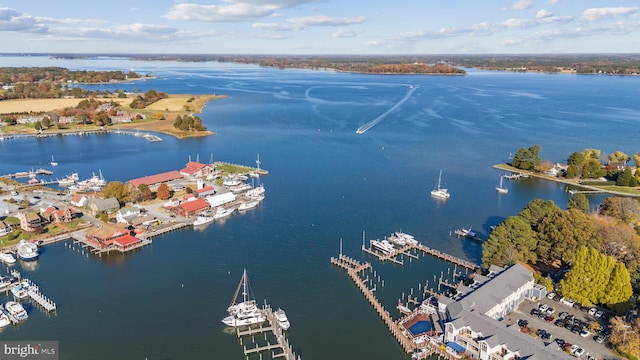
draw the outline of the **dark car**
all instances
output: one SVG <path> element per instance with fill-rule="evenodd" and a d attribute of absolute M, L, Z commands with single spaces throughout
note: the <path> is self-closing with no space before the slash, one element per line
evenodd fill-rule
<path fill-rule="evenodd" d="M 558 338 L 556 338 L 555 341 L 560 347 L 564 347 L 565 343 L 564 339 Z"/>
<path fill-rule="evenodd" d="M 547 316 L 543 319 L 548 322 L 552 322 L 554 321 L 554 317 L 552 316 Z"/>
<path fill-rule="evenodd" d="M 574 325 L 571 329 L 571 332 L 576 334 L 580 334 L 578 333 L 582 332 L 582 327 L 578 325 Z"/>
<path fill-rule="evenodd" d="M 603 343 L 605 339 L 603 339 L 605 338 L 599 335 L 598 335 L 594 337 L 594 341 L 596 341 L 598 343 Z"/>
<path fill-rule="evenodd" d="M 539 316 L 541 313 L 541 311 L 537 309 L 532 309 L 530 312 L 531 315 L 534 316 Z"/>
<path fill-rule="evenodd" d="M 524 327 L 528 325 L 528 321 L 524 319 L 519 319 L 521 320 L 518 320 L 517 324 L 519 325 L 517 326 Z"/>
<path fill-rule="evenodd" d="M 564 326 L 564 323 L 562 319 L 556 319 L 554 323 L 555 326 L 562 327 Z"/>

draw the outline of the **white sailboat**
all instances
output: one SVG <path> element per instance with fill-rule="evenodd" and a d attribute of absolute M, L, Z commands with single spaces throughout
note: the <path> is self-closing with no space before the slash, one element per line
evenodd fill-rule
<path fill-rule="evenodd" d="M 50 164 L 53 166 L 57 166 L 58 165 L 58 161 L 57 163 L 54 159 L 53 153 L 51 156 L 51 160 Z"/>
<path fill-rule="evenodd" d="M 500 182 L 498 187 L 496 187 L 496 190 L 500 193 L 504 193 L 504 194 L 508 193 L 508 189 L 503 187 L 503 177 L 501 174 L 500 178 Z"/>
<path fill-rule="evenodd" d="M 262 323 L 266 321 L 266 317 L 258 307 L 254 299 L 251 299 L 249 293 L 250 291 L 247 273 L 245 269 L 241 280 L 239 284 L 231 304 L 227 309 L 229 316 L 225 317 L 222 321 L 226 326 L 236 327 L 245 326 Z M 243 301 L 237 304 L 237 299 L 242 289 Z"/>
<path fill-rule="evenodd" d="M 448 189 L 444 188 L 441 188 L 441 180 L 442 170 L 440 170 L 438 181 L 437 185 L 435 189 L 431 191 L 431 195 L 434 197 L 442 199 L 448 199 L 450 196 L 449 192 L 448 194 Z"/>

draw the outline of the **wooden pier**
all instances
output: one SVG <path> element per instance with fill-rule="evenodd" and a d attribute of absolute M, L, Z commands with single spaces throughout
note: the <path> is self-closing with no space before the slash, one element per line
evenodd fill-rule
<path fill-rule="evenodd" d="M 250 354 L 259 354 L 262 360 L 262 352 L 269 351 L 272 359 L 280 357 L 284 358 L 286 360 L 298 360 L 301 358 L 295 354 L 276 317 L 269 304 L 265 306 L 261 311 L 265 316 L 269 324 L 268 328 L 261 325 L 257 328 L 249 328 L 245 330 L 236 329 L 236 333 L 242 346 L 242 338 L 245 336 L 252 336 L 263 333 L 265 334 L 265 340 L 266 342 L 268 332 L 272 332 L 275 339 L 275 343 L 267 341 L 266 345 L 261 345 L 255 344 L 255 346 L 249 348 L 245 345 L 243 345 L 243 351 L 246 359 L 248 359 Z"/>
<path fill-rule="evenodd" d="M 356 260 L 340 254 L 338 258 L 331 257 L 331 263 L 347 270 L 349 276 L 376 311 L 390 331 L 392 335 L 400 344 L 406 353 L 412 353 L 416 347 L 411 340 L 404 334 L 393 320 L 386 309 L 380 303 L 358 274 L 366 269 L 370 269 L 372 267 L 368 262 L 363 264 Z"/>
<path fill-rule="evenodd" d="M 139 238 L 144 240 L 146 239 L 151 240 L 151 238 L 160 235 L 180 229 L 189 226 L 193 224 L 189 222 L 177 222 L 171 225 L 165 226 L 155 230 L 146 232 L 138 236 Z"/>
<path fill-rule="evenodd" d="M 417 244 L 413 245 L 406 245 L 387 254 L 382 254 L 363 247 L 362 248 L 363 251 L 375 256 L 382 262 L 389 260 L 401 265 L 404 263 L 396 259 L 397 256 L 404 255 L 415 258 L 418 257 L 410 252 L 410 251 L 414 249 L 418 250 L 424 253 L 444 260 L 466 268 L 474 271 L 480 268 L 480 266 L 471 262 L 425 246 L 421 244 Z"/>

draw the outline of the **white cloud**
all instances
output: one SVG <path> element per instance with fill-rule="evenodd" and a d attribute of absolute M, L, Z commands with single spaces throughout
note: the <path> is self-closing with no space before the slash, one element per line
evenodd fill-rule
<path fill-rule="evenodd" d="M 584 11 L 580 19 L 584 21 L 591 22 L 599 21 L 600 20 L 611 17 L 625 15 L 630 15 L 636 13 L 640 11 L 640 7 L 615 7 L 595 8 L 591 8 Z"/>
<path fill-rule="evenodd" d="M 529 8 L 533 6 L 533 2 L 530 0 L 519 0 L 510 5 L 510 9 L 517 10 L 524 10 Z"/>
<path fill-rule="evenodd" d="M 542 9 L 538 11 L 536 15 L 536 18 L 540 19 L 543 18 L 547 18 L 553 16 L 553 14 L 551 11 L 544 9 Z"/>
<path fill-rule="evenodd" d="M 256 23 L 252 25 L 255 28 L 263 30 L 278 31 L 284 31 L 299 30 L 314 26 L 346 26 L 355 24 L 359 24 L 366 21 L 366 17 L 359 17 L 347 18 L 323 16 L 319 15 L 320 16 L 313 16 L 293 18 L 287 19 L 285 23 Z"/>
<path fill-rule="evenodd" d="M 183 20 L 213 22 L 239 22 L 250 21 L 274 15 L 277 10 L 281 9 L 294 7 L 298 5 L 307 3 L 313 0 L 224 0 L 223 4 L 202 5 L 190 3 L 182 3 L 174 5 L 172 9 L 162 17 L 175 20 Z"/>
<path fill-rule="evenodd" d="M 547 3 L 547 4 L 554 5 L 559 3 L 563 0 L 548 0 Z"/>
<path fill-rule="evenodd" d="M 337 30 L 332 34 L 333 37 L 340 38 L 353 37 L 357 36 L 360 32 L 359 30 L 356 30 L 344 28 L 341 28 Z"/>
<path fill-rule="evenodd" d="M 0 31 L 32 31 L 34 32 L 43 30 L 43 25 L 35 18 L 27 14 L 20 13 L 13 9 L 9 8 L 0 8 Z"/>

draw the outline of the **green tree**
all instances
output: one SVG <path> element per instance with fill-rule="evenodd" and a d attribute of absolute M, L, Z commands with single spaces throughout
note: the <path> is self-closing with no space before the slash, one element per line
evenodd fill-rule
<path fill-rule="evenodd" d="M 579 152 L 574 152 L 568 157 L 567 162 L 568 165 L 573 165 L 580 166 L 584 164 L 586 158 L 584 154 Z"/>
<path fill-rule="evenodd" d="M 528 148 L 529 149 L 523 148 L 519 149 L 517 153 L 515 154 L 511 165 L 517 168 L 525 170 L 530 170 L 534 169 L 536 165 L 540 164 L 540 159 L 539 155 L 541 148 L 539 145 L 535 145 Z"/>
<path fill-rule="evenodd" d="M 102 190 L 102 194 L 104 198 L 115 197 L 121 205 L 125 204 L 128 200 L 129 194 L 128 190 L 124 183 L 117 181 L 113 181 L 108 183 Z"/>
<path fill-rule="evenodd" d="M 601 162 L 597 159 L 589 159 L 583 167 L 582 174 L 582 178 L 598 178 L 602 177 L 606 175 L 606 170 L 602 168 Z"/>
<path fill-rule="evenodd" d="M 138 187 L 138 188 L 142 194 L 142 200 L 145 201 L 149 201 L 153 199 L 153 194 L 152 192 L 146 184 L 140 184 Z"/>
<path fill-rule="evenodd" d="M 616 260 L 601 253 L 598 250 L 581 246 L 575 254 L 571 269 L 560 282 L 560 290 L 565 297 L 569 297 L 584 305 L 598 304 L 605 303 L 606 292 L 609 284 L 612 272 L 616 264 Z"/>
<path fill-rule="evenodd" d="M 635 152 L 637 153 L 634 153 L 632 157 L 633 157 L 634 165 L 635 163 L 636 168 L 640 168 L 640 152 Z"/>
<path fill-rule="evenodd" d="M 567 178 L 572 179 L 580 176 L 579 172 L 578 171 L 578 167 L 575 165 L 572 164 L 567 167 L 566 176 Z"/>
<path fill-rule="evenodd" d="M 562 210 L 551 200 L 536 199 L 529 202 L 519 215 L 523 217 L 528 222 L 532 229 L 536 230 L 539 222 L 543 217 L 550 213 Z"/>
<path fill-rule="evenodd" d="M 600 300 L 602 304 L 612 305 L 621 304 L 627 302 L 632 295 L 632 291 L 630 275 L 622 262 L 617 262 L 614 267 L 611 273 L 606 287 Z"/>
<path fill-rule="evenodd" d="M 608 159 L 613 162 L 622 162 L 627 163 L 629 160 L 629 156 L 623 152 L 621 151 L 616 151 L 612 153 L 611 153 L 608 155 Z"/>
<path fill-rule="evenodd" d="M 590 248 L 600 248 L 601 244 L 601 240 L 600 235 L 597 231 L 594 218 L 576 209 L 570 209 L 565 211 L 557 211 L 548 214 L 541 219 L 538 228 L 538 256 L 550 260 L 554 260 L 558 259 L 566 263 L 571 262 L 575 255 L 575 251 L 581 246 L 586 246 Z"/>
<path fill-rule="evenodd" d="M 629 186 L 633 187 L 637 186 L 637 183 L 633 174 L 630 168 L 626 168 L 625 170 L 619 173 L 617 178 L 616 181 L 616 185 L 619 186 Z"/>
<path fill-rule="evenodd" d="M 567 205 L 567 209 L 576 209 L 586 213 L 588 213 L 590 209 L 589 201 L 587 197 L 582 193 L 576 193 L 568 200 Z"/>
<path fill-rule="evenodd" d="M 491 233 L 487 241 L 483 242 L 482 249 L 483 266 L 487 268 L 492 264 L 500 266 L 510 265 L 516 262 L 534 263 L 538 258 L 535 251 L 537 244 L 537 239 L 528 222 L 520 216 L 513 216 L 508 218 L 495 228 Z"/>

